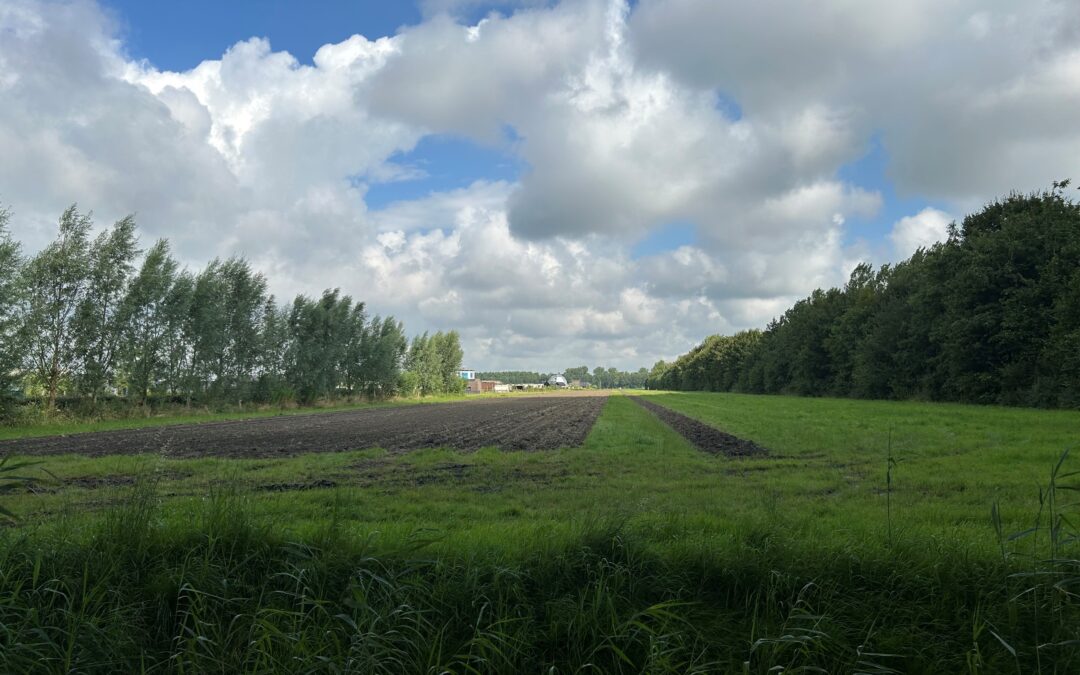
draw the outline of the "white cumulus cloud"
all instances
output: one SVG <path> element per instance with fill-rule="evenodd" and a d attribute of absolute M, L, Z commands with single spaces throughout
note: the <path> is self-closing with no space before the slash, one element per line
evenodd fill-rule
<path fill-rule="evenodd" d="M 135 211 L 145 240 L 168 235 L 187 264 L 197 266 L 216 256 L 243 254 L 268 276 L 278 296 L 337 287 L 367 302 L 371 311 L 403 318 L 411 331 L 460 328 L 471 366 L 551 370 L 579 363 L 636 367 L 683 351 L 708 334 L 762 325 L 815 287 L 841 283 L 857 259 L 887 242 L 861 242 L 852 224 L 875 219 L 884 197 L 841 172 L 879 139 L 898 195 L 921 197 L 937 206 L 896 222 L 889 239 L 897 257 L 941 239 L 952 216 L 1012 189 L 1031 190 L 1080 171 L 1080 5 L 1062 0 L 1033 0 L 1021 9 L 1007 0 L 940 0 L 792 3 L 781 0 L 741 3 L 706 0 L 605 0 L 523 1 L 424 0 L 421 22 L 387 38 L 351 37 L 307 55 L 289 55 L 261 37 L 243 41 L 181 73 L 129 58 L 107 14 L 91 1 L 6 0 L 0 8 L 0 199 L 13 208 L 15 233 L 33 251 L 51 237 L 57 215 L 72 201 L 95 211 L 100 223 Z M 403 158 L 429 135 L 460 139 L 507 153 L 525 169 L 515 179 L 465 176 L 453 186 L 372 209 L 367 198 L 374 184 L 426 178 Z M 660 227 L 691 222 L 697 238 L 686 246 L 631 255 L 632 246 Z M 483 6 L 496 8 L 473 26 L 464 19 Z"/>
<path fill-rule="evenodd" d="M 908 257 L 919 248 L 928 248 L 938 242 L 946 241 L 948 234 L 948 227 L 950 223 L 954 222 L 955 218 L 944 212 L 933 208 L 927 208 L 914 215 L 905 217 L 896 222 L 889 236 L 893 246 L 895 255 L 899 260 Z"/>

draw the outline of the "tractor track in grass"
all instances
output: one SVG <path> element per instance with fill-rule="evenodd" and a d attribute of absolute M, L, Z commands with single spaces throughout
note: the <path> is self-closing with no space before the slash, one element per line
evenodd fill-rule
<path fill-rule="evenodd" d="M 710 454 L 720 454 L 730 457 L 743 457 L 764 456 L 769 453 L 766 449 L 749 440 L 742 439 L 641 397 L 631 395 L 629 398 L 639 405 L 653 413 L 661 420 L 699 449 Z"/>
<path fill-rule="evenodd" d="M 177 458 L 208 457 L 249 458 L 288 457 L 307 453 L 357 450 L 378 447 L 397 453 L 426 448 L 446 447 L 466 451 L 492 446 L 515 451 L 540 451 L 580 445 L 592 428 L 607 399 L 606 395 L 563 395 L 491 399 L 249 419 L 19 439 L 0 442 L 0 455 L 42 455 L 75 454 L 90 456 L 127 455 L 148 453 Z"/>

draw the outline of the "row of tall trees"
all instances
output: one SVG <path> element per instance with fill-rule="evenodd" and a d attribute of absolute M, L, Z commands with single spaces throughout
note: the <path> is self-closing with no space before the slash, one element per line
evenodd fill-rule
<path fill-rule="evenodd" d="M 761 331 L 750 331 L 731 336 L 714 336 L 671 363 L 660 362 L 650 371 L 648 385 L 655 388 L 844 396 L 866 398 L 908 398 L 1055 407 L 1080 407 L 1080 205 L 1065 196 L 1066 180 L 1045 192 L 1027 195 L 1013 194 L 952 225 L 947 241 L 918 251 L 908 260 L 876 269 L 864 264 L 856 267 L 845 287 L 814 291 Z"/>
<path fill-rule="evenodd" d="M 621 371 L 614 368 L 594 367 L 590 373 L 588 366 L 579 366 L 565 369 L 564 374 L 568 381 L 578 380 L 585 384 L 601 388 L 643 388 L 646 383 L 648 372 L 644 367 L 636 371 Z"/>
<path fill-rule="evenodd" d="M 454 331 L 440 332 L 431 335 L 427 333 L 414 337 L 405 359 L 405 375 L 402 379 L 402 391 L 407 395 L 431 395 L 463 392 L 467 383 L 460 377 L 460 372 L 463 354 L 458 333 Z"/>
<path fill-rule="evenodd" d="M 0 399 L 26 392 L 40 397 L 51 410 L 62 396 L 94 401 L 103 396 L 121 395 L 139 403 L 161 397 L 185 401 L 263 402 L 289 400 L 304 402 L 346 394 L 379 398 L 395 395 L 410 378 L 402 377 L 406 356 L 422 382 L 418 394 L 447 388 L 431 384 L 428 371 L 432 359 L 419 356 L 429 344 L 435 345 L 439 378 L 461 366 L 461 351 L 456 332 L 418 338 L 410 349 L 402 324 L 392 317 L 369 316 L 363 303 L 330 289 L 316 299 L 301 295 L 281 306 L 267 290 L 267 280 L 240 257 L 213 261 L 197 273 L 182 268 L 171 254 L 168 240 L 159 240 L 144 253 L 139 250 L 134 218 L 126 217 L 91 239 L 92 219 L 72 205 L 60 218 L 57 239 L 27 259 L 9 233 L 9 212 L 0 210 Z"/>

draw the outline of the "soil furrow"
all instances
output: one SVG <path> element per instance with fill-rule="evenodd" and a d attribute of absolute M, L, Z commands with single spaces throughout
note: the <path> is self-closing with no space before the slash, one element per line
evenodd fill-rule
<path fill-rule="evenodd" d="M 721 454 L 731 457 L 765 456 L 769 451 L 753 442 L 734 436 L 692 418 L 659 405 L 642 397 L 630 396 L 633 401 L 650 411 L 702 451 L 713 454 Z"/>

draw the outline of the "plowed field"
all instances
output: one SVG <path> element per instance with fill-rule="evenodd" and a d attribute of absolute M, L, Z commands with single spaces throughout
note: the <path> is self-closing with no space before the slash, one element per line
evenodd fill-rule
<path fill-rule="evenodd" d="M 489 399 L 441 404 L 430 404 L 196 424 L 23 439 L 0 442 L 0 457 L 9 453 L 24 455 L 80 454 L 90 456 L 151 453 L 172 457 L 281 457 L 306 453 L 354 450 L 378 447 L 391 451 L 405 451 L 439 446 L 469 451 L 492 445 L 507 450 L 545 450 L 581 445 L 607 400 L 606 396 L 564 395 Z"/>

